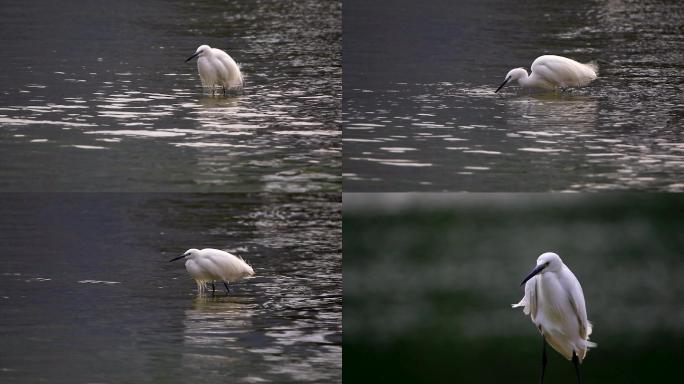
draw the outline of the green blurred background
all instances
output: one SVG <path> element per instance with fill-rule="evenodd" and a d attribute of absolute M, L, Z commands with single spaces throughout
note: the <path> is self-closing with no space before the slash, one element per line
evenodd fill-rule
<path fill-rule="evenodd" d="M 592 340 L 598 343 L 581 366 L 584 383 L 625 383 L 680 382 L 678 365 L 684 356 L 684 208 L 684 196 L 673 194 L 591 194 L 575 195 L 537 194 L 343 194 L 344 297 L 343 377 L 345 382 L 440 383 L 537 383 L 541 357 L 541 336 L 521 310 L 509 307 L 524 295 L 520 282 L 533 267 L 538 256 L 545 251 L 557 252 L 583 285 L 589 318 L 595 324 Z M 573 365 L 550 348 L 546 383 L 575 383 Z"/>

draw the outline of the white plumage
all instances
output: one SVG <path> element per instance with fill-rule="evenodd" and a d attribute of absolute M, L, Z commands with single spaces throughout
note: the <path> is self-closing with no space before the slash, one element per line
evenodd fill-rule
<path fill-rule="evenodd" d="M 195 280 L 197 284 L 198 291 L 201 293 L 205 292 L 206 283 L 222 282 L 226 283 L 236 282 L 246 277 L 253 276 L 254 272 L 253 268 L 240 257 L 221 250 L 209 248 L 200 250 L 196 249 L 190 249 L 183 254 L 169 261 L 172 261 L 184 258 L 186 259 L 185 265 L 186 269 Z"/>
<path fill-rule="evenodd" d="M 531 73 L 528 77 L 527 71 L 523 68 L 516 68 L 509 71 L 503 83 L 499 86 L 495 92 L 497 92 L 510 81 L 517 80 L 520 85 L 525 88 L 539 88 L 549 90 L 563 89 L 571 87 L 584 87 L 597 78 L 598 66 L 593 63 L 584 64 L 565 57 L 553 55 L 543 55 L 534 60 L 531 67 Z"/>
<path fill-rule="evenodd" d="M 579 365 L 586 356 L 588 348 L 597 346 L 588 340 L 592 332 L 592 326 L 588 319 L 582 287 L 572 271 L 565 265 L 557 254 L 551 252 L 547 252 L 538 257 L 536 266 L 523 282 L 525 286 L 525 294 L 521 301 L 511 307 L 522 307 L 525 314 L 530 315 L 533 322 L 542 335 L 545 341 L 568 360 L 572 360 L 575 365 L 578 382 L 580 382 Z M 544 349 L 542 365 L 542 384 L 546 362 L 546 354 Z"/>
<path fill-rule="evenodd" d="M 232 57 L 222 50 L 205 45 L 201 45 L 192 56 L 187 59 L 186 62 L 198 56 L 197 64 L 198 70 L 203 87 L 211 87 L 213 93 L 215 86 L 223 87 L 224 91 L 240 89 L 244 86 L 244 81 L 242 73 L 239 66 Z"/>
<path fill-rule="evenodd" d="M 548 264 L 543 270 L 529 279 L 525 285 L 525 295 L 518 304 L 513 304 L 513 308 L 522 306 L 525 314 L 531 316 L 531 320 L 537 327 L 551 346 L 568 360 L 572 359 L 573 350 L 577 353 L 581 362 L 586 355 L 588 348 L 596 345 L 589 341 L 589 336 L 592 332 L 592 326 L 588 319 L 583 292 L 580 284 L 572 272 L 555 253 L 548 252 L 541 255 L 536 262 L 538 266 Z"/>

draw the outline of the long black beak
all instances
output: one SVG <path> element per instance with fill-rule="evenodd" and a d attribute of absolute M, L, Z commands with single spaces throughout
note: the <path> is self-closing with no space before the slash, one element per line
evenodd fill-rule
<path fill-rule="evenodd" d="M 523 285 L 530 279 L 534 276 L 541 272 L 546 266 L 547 265 L 543 264 L 535 267 L 522 282 L 521 285 L 522 286 Z"/>
<path fill-rule="evenodd" d="M 181 255 L 170 260 L 168 261 L 171 262 L 177 260 L 178 260 L 185 257 L 184 253 L 183 255 Z"/>
<path fill-rule="evenodd" d="M 198 56 L 201 53 L 199 52 L 198 52 L 194 54 L 184 61 L 187 62 Z"/>
<path fill-rule="evenodd" d="M 507 77 L 503 83 L 496 89 L 495 93 L 496 93 L 506 85 L 511 79 L 510 75 L 509 77 Z"/>

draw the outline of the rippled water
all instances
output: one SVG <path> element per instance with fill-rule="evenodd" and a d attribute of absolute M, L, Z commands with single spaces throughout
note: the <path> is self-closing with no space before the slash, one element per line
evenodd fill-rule
<path fill-rule="evenodd" d="M 341 336 L 342 296 L 340 206 L 339 195 L 203 194 L 52 194 L 6 195 L 0 201 L 0 237 L 4 246 L 0 282 L 0 381 L 17 383 L 58 382 L 138 383 L 157 382 L 257 383 L 262 382 L 341 382 Z M 197 296 L 195 284 L 180 262 L 168 263 L 169 259 L 191 247 L 217 247 L 243 256 L 255 269 L 256 277 L 233 285 L 231 294 Z"/>
<path fill-rule="evenodd" d="M 432 1 L 426 5 L 402 1 L 389 8 L 375 2 L 345 1 L 344 158 L 344 191 L 468 190 L 483 191 L 683 190 L 684 160 L 682 81 L 684 40 L 678 27 L 684 12 L 682 3 L 661 1 L 526 3 L 511 9 L 509 1 L 469 1 L 455 6 L 449 1 Z M 596 60 L 600 66 L 599 77 L 590 87 L 562 94 L 525 92 L 511 85 L 498 94 L 493 93 L 509 69 L 519 66 L 528 67 L 537 55 L 555 53 L 582 61 Z M 382 23 L 374 22 L 382 12 Z"/>
<path fill-rule="evenodd" d="M 340 191 L 341 141 L 340 118 L 341 77 L 340 52 L 341 28 L 339 1 L 310 1 L 152 2 L 125 1 L 108 4 L 79 1 L 63 4 L 44 1 L 4 3 L 0 21 L 3 69 L 0 73 L 0 150 L 4 157 L 0 165 L 0 190 L 218 191 Z M 202 43 L 226 50 L 240 63 L 247 79 L 243 93 L 225 96 L 202 92 L 195 62 L 183 62 Z"/>

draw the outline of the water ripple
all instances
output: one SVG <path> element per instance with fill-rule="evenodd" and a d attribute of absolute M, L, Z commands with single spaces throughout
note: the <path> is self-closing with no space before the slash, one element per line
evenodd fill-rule
<path fill-rule="evenodd" d="M 341 28 L 339 3 L 306 1 L 285 8 L 275 3 L 230 6 L 242 9 L 237 20 L 225 21 L 232 13 L 216 5 L 205 4 L 201 10 L 180 4 L 169 5 L 165 19 L 157 17 L 135 26 L 136 36 L 156 36 L 153 48 L 147 43 L 116 44 L 116 50 L 107 55 L 104 47 L 96 56 L 74 61 L 57 59 L 62 50 L 51 51 L 54 57 L 25 65 L 29 54 L 12 56 L 14 71 L 2 74 L 4 87 L 0 109 L 0 148 L 5 156 L 0 170 L 4 189 L 33 190 L 37 179 L 49 184 L 38 189 L 155 191 L 164 190 L 242 191 L 341 191 L 341 75 L 340 56 Z M 182 62 L 190 50 L 196 49 L 198 34 L 211 45 L 227 49 L 241 62 L 248 83 L 243 92 L 224 96 L 202 91 L 195 64 Z M 31 42 L 8 38 L 3 40 L 8 48 L 16 52 Z M 197 21 L 198 12 L 210 12 L 212 21 Z M 149 178 L 149 163 L 157 166 L 154 181 Z M 13 22 L 26 15 L 14 15 L 7 19 Z M 229 24 L 239 32 L 221 30 Z M 249 16 L 259 8 L 259 19 Z M 166 30 L 176 31 L 170 34 L 155 35 Z M 223 38 L 231 35 L 231 47 Z M 33 36 L 40 45 L 42 37 Z M 295 169 L 297 177 L 288 177 Z M 186 13 L 194 17 L 177 17 Z"/>

